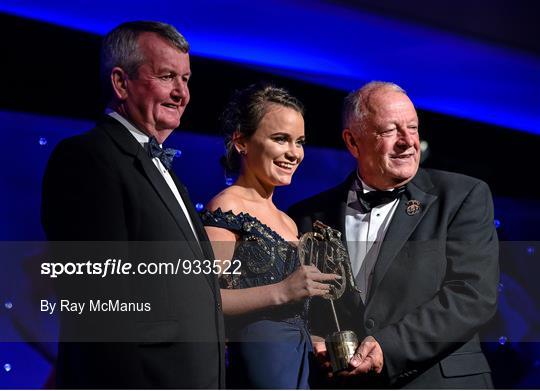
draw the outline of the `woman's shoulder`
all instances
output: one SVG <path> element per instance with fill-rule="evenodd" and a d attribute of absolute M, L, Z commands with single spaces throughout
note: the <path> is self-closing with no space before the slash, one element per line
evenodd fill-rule
<path fill-rule="evenodd" d="M 224 212 L 229 211 L 237 215 L 241 213 L 244 209 L 244 203 L 242 199 L 238 196 L 237 192 L 230 188 L 227 188 L 212 198 L 207 204 L 206 209 L 213 212 L 219 209 Z"/>
<path fill-rule="evenodd" d="M 235 195 L 235 193 L 228 188 L 218 194 L 207 203 L 206 208 L 201 214 L 204 225 L 217 227 L 235 231 L 240 230 L 243 224 L 244 217 L 243 210 L 244 208 L 242 199 Z"/>

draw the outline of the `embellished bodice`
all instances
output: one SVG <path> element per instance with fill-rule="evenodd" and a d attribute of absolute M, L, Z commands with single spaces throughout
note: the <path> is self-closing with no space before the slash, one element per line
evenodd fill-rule
<path fill-rule="evenodd" d="M 298 268 L 300 264 L 296 244 L 288 242 L 276 232 L 256 218 L 247 213 L 234 214 L 232 211 L 224 212 L 219 208 L 213 212 L 205 210 L 201 215 L 204 225 L 222 228 L 232 231 L 238 235 L 232 260 L 238 260 L 240 265 L 238 274 L 221 274 L 220 279 L 221 287 L 227 289 L 238 289 L 255 287 L 277 283 L 285 279 Z M 309 308 L 309 299 L 266 309 L 236 317 L 234 321 L 227 324 L 233 328 L 264 319 L 282 321 L 304 327 L 307 312 Z"/>
<path fill-rule="evenodd" d="M 234 214 L 232 211 L 224 212 L 219 208 L 213 212 L 205 210 L 201 215 L 204 225 L 222 228 L 232 231 L 238 235 L 238 240 L 235 245 L 233 260 L 239 260 L 240 264 L 236 274 L 222 274 L 220 281 L 222 288 L 232 289 L 253 287 L 271 284 L 281 281 L 288 276 L 299 266 L 298 253 L 295 245 L 286 241 L 277 233 L 254 217 L 247 213 Z"/>
<path fill-rule="evenodd" d="M 267 308 L 233 316 L 227 316 L 225 324 L 228 343 L 228 375 L 232 388 L 262 389 L 305 389 L 310 387 L 307 381 L 309 374 L 309 354 L 312 349 L 306 318 L 309 308 L 309 299 Z M 288 242 L 276 232 L 256 218 L 246 213 L 235 214 L 231 211 L 225 212 L 218 208 L 215 212 L 205 211 L 201 214 L 204 225 L 226 229 L 236 234 L 237 238 L 232 259 L 241 262 L 238 274 L 221 274 L 220 281 L 222 288 L 233 289 L 252 288 L 277 283 L 285 279 L 298 268 L 300 264 L 296 244 Z"/>

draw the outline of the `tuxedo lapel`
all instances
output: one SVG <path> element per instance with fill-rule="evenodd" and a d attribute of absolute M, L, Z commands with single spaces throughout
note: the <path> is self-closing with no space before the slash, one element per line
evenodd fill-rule
<path fill-rule="evenodd" d="M 339 218 L 339 220 L 336 225 L 335 229 L 337 229 L 342 234 L 341 236 L 342 240 L 346 246 L 347 240 L 345 222 L 347 203 L 347 195 L 348 191 L 344 191 L 344 198 L 342 198 L 338 204 L 339 210 L 337 211 Z"/>
<path fill-rule="evenodd" d="M 335 227 L 330 224 L 332 228 L 339 230 L 342 234 L 341 238 L 346 248 L 348 248 L 347 241 L 346 229 L 345 223 L 347 207 L 348 194 L 357 175 L 355 169 L 343 183 L 336 188 L 336 200 L 329 203 L 328 216 L 330 221 L 337 218 L 335 221 Z M 364 307 L 361 296 L 358 292 L 354 291 L 348 286 L 346 292 L 342 298 L 337 302 L 338 308 L 342 308 L 340 312 L 350 314 L 351 312 L 355 313 L 359 313 L 363 311 Z M 335 208 L 331 206 L 336 205 Z"/>
<path fill-rule="evenodd" d="M 320 221 L 334 229 L 338 230 L 341 234 L 341 238 L 345 245 L 346 242 L 345 220 L 346 204 L 346 191 L 345 194 L 345 199 L 340 196 L 344 195 L 339 193 L 340 197 L 336 202 L 331 202 L 328 208 L 320 218 Z"/>
<path fill-rule="evenodd" d="M 139 165 L 142 172 L 147 178 L 166 207 L 171 214 L 185 239 L 195 254 L 203 255 L 189 224 L 176 198 L 167 183 L 142 146 L 135 139 L 124 126 L 114 119 L 106 115 L 102 122 L 106 131 L 113 140 L 120 150 L 127 154 L 134 156 Z"/>
<path fill-rule="evenodd" d="M 197 235 L 199 239 L 199 243 L 203 252 L 204 258 L 213 262 L 214 256 L 210 243 L 198 214 L 196 211 L 185 187 L 176 175 L 171 170 L 170 174 L 185 204 Z M 216 295 L 219 290 L 219 284 L 214 273 L 204 274 Z"/>
<path fill-rule="evenodd" d="M 167 183 L 154 164 L 142 148 L 136 157 L 141 165 L 142 169 L 159 196 L 173 217 L 178 227 L 179 227 L 192 250 L 196 254 L 203 255 L 187 219 L 176 198 Z M 185 204 L 187 204 L 186 200 L 183 199 Z"/>
<path fill-rule="evenodd" d="M 345 245 L 347 241 L 345 223 L 347 203 L 348 193 L 351 186 L 356 176 L 356 170 L 348 176 L 348 177 L 345 181 L 335 188 L 335 199 L 331 200 L 328 204 L 321 219 L 323 223 L 341 232 L 341 238 Z"/>
<path fill-rule="evenodd" d="M 170 174 L 184 202 L 190 218 L 193 224 L 194 229 L 197 235 L 200 242 L 203 254 L 207 260 L 213 258 L 213 253 L 211 249 L 208 245 L 202 245 L 208 243 L 208 239 L 205 231 L 200 220 L 200 218 L 193 205 L 186 188 L 173 171 L 170 171 Z"/>
<path fill-rule="evenodd" d="M 419 170 L 417 176 L 407 185 L 407 189 L 401 198 L 398 205 L 383 241 L 380 252 L 378 256 L 371 285 L 369 289 L 367 303 L 369 304 L 379 285 L 395 257 L 402 248 L 416 227 L 425 215 L 430 206 L 437 198 L 437 196 L 425 192 L 433 187 L 431 182 L 423 170 Z M 420 210 L 416 213 L 407 212 L 408 201 L 418 201 L 420 205 Z"/>

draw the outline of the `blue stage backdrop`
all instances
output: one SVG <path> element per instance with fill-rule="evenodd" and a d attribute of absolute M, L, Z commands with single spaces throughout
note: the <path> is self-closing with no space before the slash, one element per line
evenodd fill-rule
<path fill-rule="evenodd" d="M 173 24 L 189 38 L 194 55 L 252 65 L 289 77 L 344 90 L 350 90 L 369 80 L 391 80 L 408 88 L 419 108 L 537 134 L 540 115 L 540 57 L 508 46 L 494 44 L 432 26 L 370 12 L 357 7 L 321 0 L 300 1 L 274 0 L 259 1 L 247 0 L 224 1 L 216 0 L 182 1 L 153 0 L 150 7 L 148 1 L 120 0 L 114 1 L 96 0 L 91 3 L 76 1 L 1 0 L 0 11 L 92 33 L 102 35 L 119 23 L 129 20 L 161 20 Z M 494 23 L 502 28 L 513 23 L 502 14 Z M 463 17 L 451 19 L 452 24 L 462 23 Z M 518 3 L 501 9 L 519 7 Z M 454 5 L 459 9 L 468 2 Z M 493 6 L 485 1 L 486 8 Z M 532 6 L 530 12 L 537 12 Z"/>

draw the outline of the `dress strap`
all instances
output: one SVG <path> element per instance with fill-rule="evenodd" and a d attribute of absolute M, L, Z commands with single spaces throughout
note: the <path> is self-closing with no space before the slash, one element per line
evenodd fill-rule
<path fill-rule="evenodd" d="M 224 212 L 219 207 L 216 210 L 212 212 L 208 210 L 204 210 L 201 214 L 202 223 L 206 226 L 210 226 L 227 229 L 233 231 L 241 231 L 243 226 L 244 220 L 244 216 L 241 212 L 239 215 L 235 215 L 232 211 Z"/>

